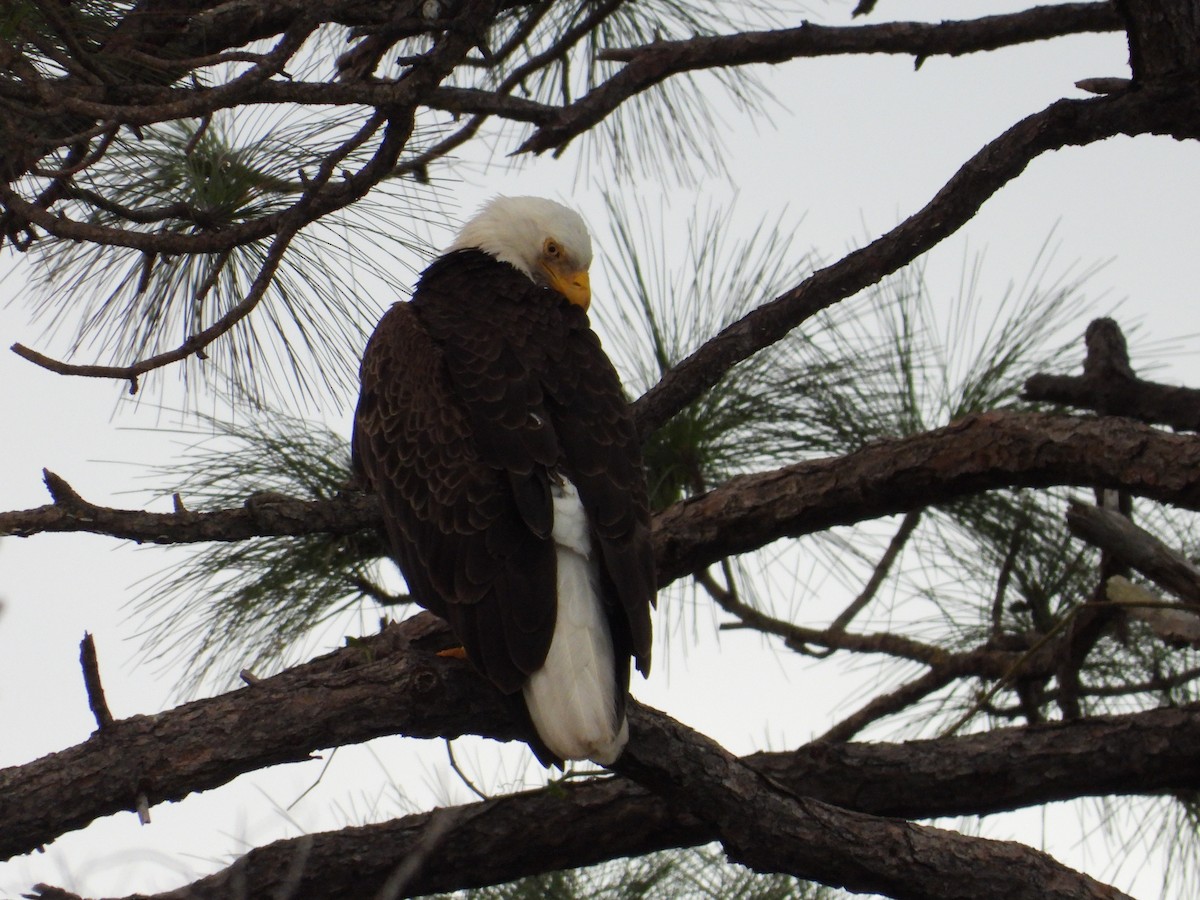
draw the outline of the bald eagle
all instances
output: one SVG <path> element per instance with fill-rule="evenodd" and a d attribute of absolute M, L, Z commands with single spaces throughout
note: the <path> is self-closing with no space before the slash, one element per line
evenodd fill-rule
<path fill-rule="evenodd" d="M 410 301 L 397 303 L 383 316 L 365 350 L 353 440 L 354 470 L 380 498 L 390 548 L 416 602 L 448 621 L 469 661 L 508 698 L 529 733 L 529 744 L 544 765 L 582 758 L 608 765 L 620 755 L 627 739 L 625 708 L 632 656 L 643 675 L 649 671 L 655 582 L 646 488 L 637 434 L 617 375 L 589 324 L 591 240 L 581 216 L 559 203 L 531 196 L 492 199 L 461 231 L 448 250 L 424 271 Z"/>

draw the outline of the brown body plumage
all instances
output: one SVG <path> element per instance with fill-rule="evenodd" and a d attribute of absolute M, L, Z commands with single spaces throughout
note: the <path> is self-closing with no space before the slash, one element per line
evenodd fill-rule
<path fill-rule="evenodd" d="M 481 250 L 461 249 L 436 260 L 423 274 L 411 302 L 395 304 L 384 316 L 365 351 L 353 446 L 356 471 L 380 497 L 392 551 L 417 602 L 448 620 L 473 664 L 524 712 L 523 687 L 545 662 L 556 624 L 560 543 L 555 541 L 555 501 L 568 481 L 576 487 L 590 538 L 590 572 L 611 637 L 617 720 L 623 729 L 630 656 L 644 674 L 650 661 L 650 609 L 655 592 L 645 485 L 636 433 L 617 377 L 579 305 Z M 544 763 L 564 754 L 535 737 L 530 743 Z"/>

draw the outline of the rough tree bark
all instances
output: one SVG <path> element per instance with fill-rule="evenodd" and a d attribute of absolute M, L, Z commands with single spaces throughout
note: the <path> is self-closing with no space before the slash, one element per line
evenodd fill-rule
<path fill-rule="evenodd" d="M 696 815 L 671 792 L 709 797 L 721 790 L 751 790 L 785 819 L 795 818 L 796 795 L 875 816 L 914 818 L 987 813 L 1076 797 L 1193 789 L 1200 784 L 1200 709 L 1166 710 L 893 745 L 818 742 L 788 753 L 756 754 L 737 762 L 657 711 L 635 705 L 632 714 L 635 741 L 625 766 L 656 789 L 648 792 L 622 780 L 556 787 L 378 825 L 283 842 L 253 852 L 231 870 L 192 885 L 190 897 L 221 897 L 235 879 L 264 895 L 297 877 L 295 860 L 305 858 L 301 886 L 313 896 L 335 896 L 339 890 L 373 891 L 419 848 L 439 816 L 437 849 L 412 876 L 405 895 L 491 883 L 538 871 L 543 865 L 577 866 L 631 853 L 701 843 L 722 836 L 714 821 L 739 830 L 730 810 Z M 303 760 L 322 749 L 390 734 L 455 737 L 468 728 L 506 741 L 515 735 L 504 708 L 467 665 L 434 654 L 452 640 L 445 626 L 426 613 L 357 644 L 232 693 L 157 714 L 120 720 L 82 745 L 0 773 L 0 855 L 25 852 L 99 816 L 134 809 L 142 796 L 151 806 L 218 785 L 266 765 Z M 898 866 L 888 850 L 890 835 L 929 840 L 929 833 L 895 832 L 901 823 L 843 819 L 819 805 L 813 814 L 826 825 L 825 838 L 807 834 L 803 840 L 821 859 L 792 860 L 809 874 L 867 885 Z M 992 842 L 980 841 L 959 848 L 978 874 L 990 871 Z M 872 841 L 871 853 L 860 847 L 844 860 L 828 841 L 849 834 Z M 911 880 L 909 887 L 925 884 L 928 896 L 952 896 L 934 883 Z M 965 879 L 963 896 L 979 896 L 979 882 Z M 775 843 L 762 834 L 760 853 L 774 852 Z M 511 849 L 514 834 L 522 835 L 519 852 Z M 1032 879 L 1029 891 L 1047 889 Z M 828 861 L 837 871 L 819 870 Z"/>

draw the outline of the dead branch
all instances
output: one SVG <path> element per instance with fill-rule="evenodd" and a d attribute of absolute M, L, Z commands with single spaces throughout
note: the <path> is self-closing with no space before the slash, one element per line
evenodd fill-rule
<path fill-rule="evenodd" d="M 169 514 L 102 507 L 84 499 L 60 477 L 49 471 L 43 473 L 54 502 L 34 509 L 0 513 L 0 534 L 27 537 L 38 533 L 77 532 L 103 534 L 140 543 L 174 544 L 213 541 L 236 541 L 265 536 L 295 536 L 312 534 L 349 535 L 381 525 L 375 497 L 357 492 L 348 492 L 328 500 L 279 499 L 267 504 L 250 502 L 240 508 L 202 512 L 181 509 Z"/>
<path fill-rule="evenodd" d="M 99 673 L 98 659 L 93 636 L 86 632 L 80 646 L 80 660 L 89 707 L 92 711 L 97 723 L 97 728 L 102 731 L 111 726 L 115 721 L 108 707 Z"/>
<path fill-rule="evenodd" d="M 1125 564 L 1132 567 L 1164 588 L 1200 608 L 1200 568 L 1119 513 L 1089 504 L 1074 502 L 1069 505 L 1066 517 L 1068 526 L 1073 534 L 1115 556 Z"/>
<path fill-rule="evenodd" d="M 1130 367 L 1124 339 L 1117 324 L 1110 319 L 1097 319 L 1087 327 L 1087 356 L 1082 377 L 1039 373 L 1026 380 L 1022 397 L 1028 401 L 1055 403 L 1093 410 L 1106 415 L 1124 416 L 1152 424 L 1162 424 L 1181 431 L 1200 431 L 1200 390 L 1162 384 L 1137 378 Z"/>

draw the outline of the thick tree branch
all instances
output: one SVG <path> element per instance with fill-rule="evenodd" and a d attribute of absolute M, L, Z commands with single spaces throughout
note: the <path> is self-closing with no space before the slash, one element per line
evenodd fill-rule
<path fill-rule="evenodd" d="M 0 771 L 0 856 L 25 852 L 97 817 L 130 808 L 139 789 L 153 804 L 215 786 L 245 772 L 281 762 L 300 760 L 323 748 L 394 733 L 425 737 L 477 732 L 505 739 L 514 736 L 506 712 L 469 667 L 431 652 L 450 639 L 440 622 L 423 615 L 365 641 L 246 688 L 152 716 L 125 718 L 81 745 L 19 767 Z M 793 792 L 875 815 L 915 818 L 984 813 L 1082 796 L 1188 790 L 1200 787 L 1200 709 L 1172 709 L 903 744 L 813 744 L 791 753 L 757 754 L 742 762 Z M 500 881 L 533 871 L 540 860 L 561 867 L 711 840 L 717 832 L 684 811 L 618 780 L 552 789 L 459 808 L 451 820 L 471 842 L 451 841 L 430 857 L 409 890 L 415 893 Z M 378 858 L 381 878 L 419 841 L 427 815 L 378 826 L 313 837 L 307 871 L 313 879 L 368 877 L 358 861 Z M 637 761 L 668 755 L 688 755 L 691 738 L 677 745 L 675 722 L 634 703 L 631 713 Z M 281 871 L 297 850 L 295 841 L 253 851 L 240 873 Z M 485 848 L 512 843 L 517 833 L 523 849 L 507 861 Z M 457 852 L 472 852 L 474 863 L 465 866 Z"/>
<path fill-rule="evenodd" d="M 658 516 L 655 525 L 660 581 L 664 584 L 723 558 L 755 549 L 781 537 L 802 535 L 949 501 L 992 488 L 1067 485 L 1114 487 L 1190 509 L 1200 509 L 1200 438 L 1165 433 L 1121 418 L 1092 419 L 1010 412 L 993 412 L 970 416 L 943 428 L 917 436 L 873 443 L 845 457 L 798 463 L 769 473 L 741 476 L 703 495 L 679 502 Z"/>
<path fill-rule="evenodd" d="M 739 760 L 710 739 L 663 715 L 631 719 L 631 744 L 613 767 L 677 806 L 714 825 L 728 857 L 758 871 L 781 872 L 858 892 L 874 891 L 898 898 L 976 898 L 983 896 L 1015 898 L 1116 898 L 1124 895 L 1058 863 L 1049 856 L 1019 844 L 978 839 L 901 820 L 863 814 L 798 795 Z"/>
<path fill-rule="evenodd" d="M 1200 71 L 1200 31 L 1198 25 L 1196 5 L 1192 1 L 1164 3 L 1159 0 L 1116 0 L 1115 4 L 1129 37 L 1130 63 L 1135 82 L 1141 85 L 1167 85 L 1180 80 L 1195 80 Z"/>
<path fill-rule="evenodd" d="M 1069 485 L 1114 487 L 1189 509 L 1200 509 L 1200 437 L 1170 434 L 1124 419 L 1101 419 L 1014 412 L 995 412 L 970 416 L 944 428 L 911 437 L 877 442 L 844 457 L 802 462 L 773 471 L 738 477 L 704 495 L 686 499 L 655 517 L 656 558 L 661 586 L 725 558 L 758 548 L 780 538 L 801 536 L 828 528 L 906 512 L 991 489 Z M 59 477 L 46 473 L 55 503 L 33 509 L 0 513 L 0 534 L 24 536 L 45 532 L 89 532 L 142 542 L 182 543 L 324 533 L 343 535 L 381 525 L 374 498 L 352 492 L 326 501 L 277 500 L 247 508 L 200 512 L 153 513 L 100 507 L 80 498 Z"/>
<path fill-rule="evenodd" d="M 318 750 L 396 733 L 420 737 L 456 737 L 466 726 L 505 740 L 516 736 L 510 716 L 496 693 L 482 688 L 484 684 L 465 662 L 435 656 L 452 640 L 440 621 L 425 613 L 377 637 L 213 699 L 196 701 L 155 716 L 135 716 L 114 722 L 85 743 L 24 766 L 0 770 L 0 858 L 26 852 L 100 816 L 134 808 L 140 794 L 152 805 L 222 785 L 238 774 L 276 764 L 304 760 Z"/>

